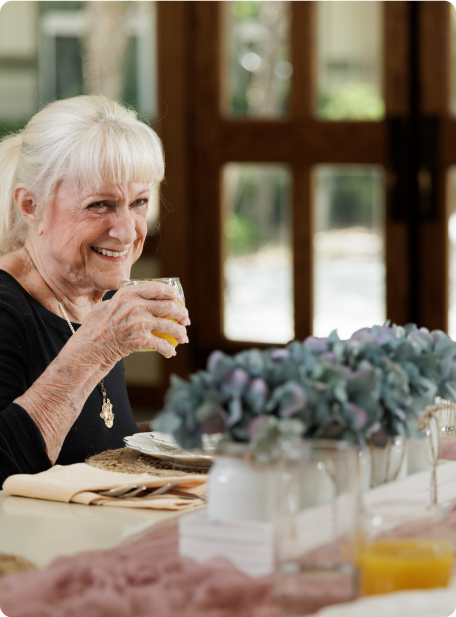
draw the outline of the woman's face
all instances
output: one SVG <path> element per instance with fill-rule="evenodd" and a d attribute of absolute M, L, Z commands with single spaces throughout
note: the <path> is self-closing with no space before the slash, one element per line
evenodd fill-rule
<path fill-rule="evenodd" d="M 48 273 L 58 277 L 68 285 L 81 293 L 86 293 L 92 290 L 104 291 L 118 288 L 120 281 L 129 278 L 131 266 L 141 254 L 147 233 L 146 217 L 150 196 L 150 188 L 148 182 L 135 182 L 84 189 L 77 186 L 74 182 L 65 181 L 59 185 L 54 198 L 45 209 L 42 219 L 34 230 L 30 230 L 29 237 L 34 245 L 37 256 Z"/>

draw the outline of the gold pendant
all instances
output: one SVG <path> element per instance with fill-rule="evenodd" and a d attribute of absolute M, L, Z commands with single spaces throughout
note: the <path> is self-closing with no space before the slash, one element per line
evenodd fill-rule
<path fill-rule="evenodd" d="M 104 420 L 106 427 L 111 428 L 113 425 L 114 418 L 113 407 L 109 399 L 104 397 L 102 408 L 102 413 L 101 411 L 100 417 Z"/>

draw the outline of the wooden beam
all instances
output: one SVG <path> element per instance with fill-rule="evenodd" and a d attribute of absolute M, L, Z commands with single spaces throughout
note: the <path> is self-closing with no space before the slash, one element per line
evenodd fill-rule
<path fill-rule="evenodd" d="M 166 174 L 161 193 L 160 224 L 159 239 L 160 243 L 159 252 L 162 276 L 179 277 L 182 283 L 188 308 L 191 315 L 195 312 L 194 299 L 195 295 L 194 282 L 188 256 L 191 252 L 190 223 L 191 200 L 189 188 L 190 156 L 188 135 L 191 118 L 188 105 L 190 76 L 189 72 L 188 39 L 190 32 L 188 21 L 190 6 L 184 1 L 165 1 L 157 3 L 158 71 L 159 131 L 165 149 Z M 187 344 L 177 347 L 177 356 L 164 362 L 165 383 L 168 383 L 170 373 L 174 372 L 182 376 L 187 375 L 193 368 L 191 362 L 191 351 Z M 193 335 L 189 330 L 189 340 Z"/>

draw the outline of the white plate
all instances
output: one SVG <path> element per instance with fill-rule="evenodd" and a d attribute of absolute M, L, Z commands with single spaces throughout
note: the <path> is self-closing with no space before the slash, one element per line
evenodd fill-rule
<path fill-rule="evenodd" d="M 456 617 L 456 592 L 455 588 L 418 591 L 409 591 L 362 598 L 352 603 L 337 605 L 323 609 L 314 616 L 317 617 Z"/>
<path fill-rule="evenodd" d="M 144 454 L 159 458 L 179 467 L 195 469 L 209 469 L 213 460 L 211 456 L 184 451 L 179 447 L 171 436 L 156 432 L 151 433 L 138 433 L 131 436 L 124 437 L 124 441 L 127 447 L 138 451 Z"/>

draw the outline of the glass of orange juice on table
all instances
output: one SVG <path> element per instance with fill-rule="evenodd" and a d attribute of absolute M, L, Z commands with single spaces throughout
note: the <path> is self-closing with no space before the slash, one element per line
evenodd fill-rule
<path fill-rule="evenodd" d="M 365 509 L 363 516 L 362 536 L 358 553 L 358 560 L 360 572 L 360 590 L 363 595 L 381 594 L 404 590 L 419 589 L 427 589 L 448 586 L 452 574 L 453 556 L 453 548 L 448 509 L 423 502 L 405 501 L 391 501 L 371 506 Z"/>
<path fill-rule="evenodd" d="M 136 285 L 147 282 L 160 282 L 174 287 L 179 293 L 183 300 L 181 303 L 179 302 L 180 305 L 185 306 L 185 301 L 183 289 L 179 278 L 173 277 L 168 278 L 144 279 L 129 279 L 121 282 L 119 288 L 120 288 L 132 285 Z M 161 333 L 153 331 L 152 333 L 156 336 L 164 339 L 168 342 L 175 347 L 179 344 L 178 343 L 175 337 L 165 333 Z M 153 349 L 143 349 L 139 351 L 143 352 L 150 351 L 157 351 Z"/>

